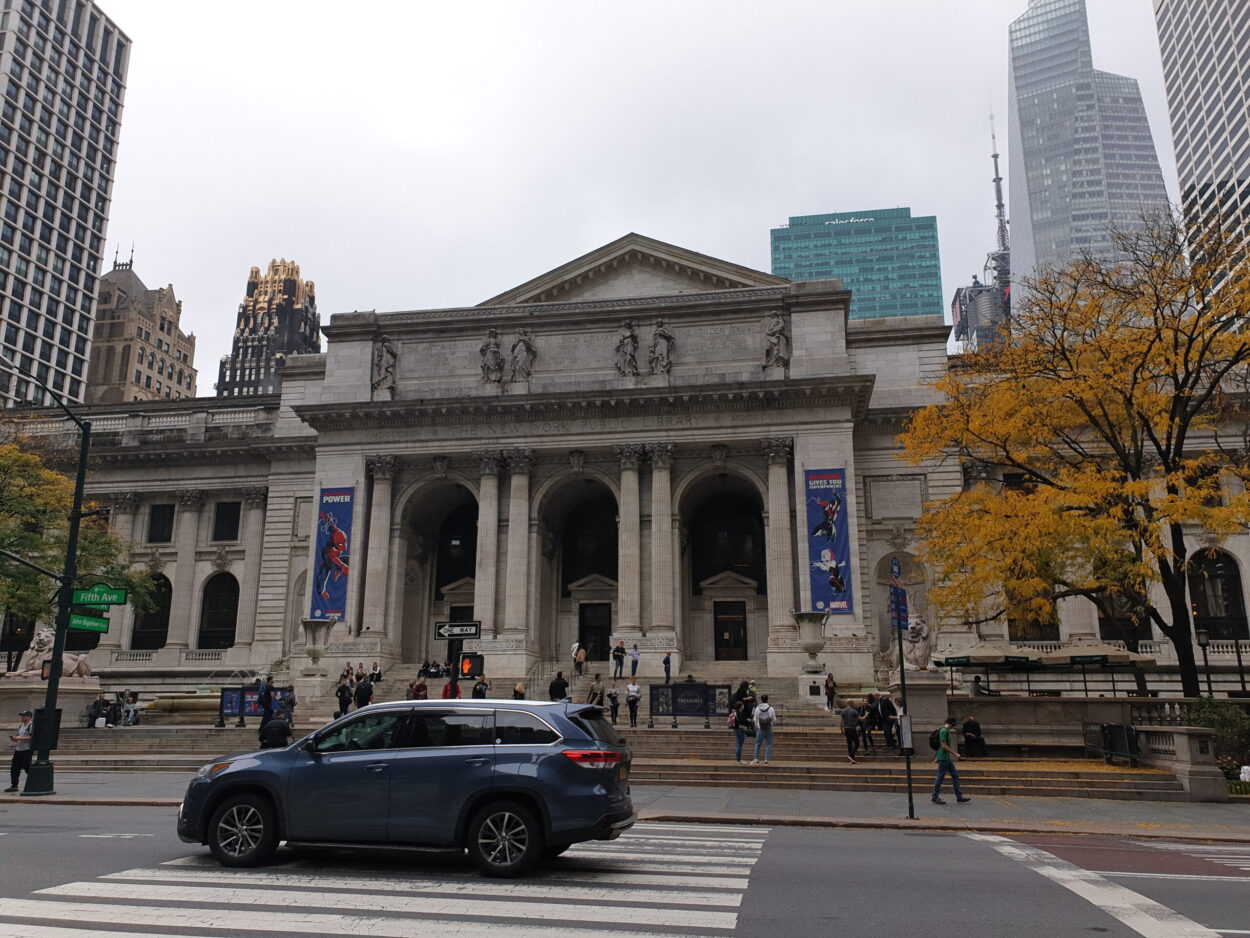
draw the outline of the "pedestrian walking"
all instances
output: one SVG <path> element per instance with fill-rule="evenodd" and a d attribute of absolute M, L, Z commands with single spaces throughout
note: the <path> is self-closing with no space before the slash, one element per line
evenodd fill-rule
<path fill-rule="evenodd" d="M 896 739 L 896 732 L 898 725 L 898 711 L 893 702 L 887 695 L 880 695 L 873 705 L 877 708 L 878 722 L 882 729 L 884 738 L 884 744 L 890 748 L 895 748 L 897 744 Z"/>
<path fill-rule="evenodd" d="M 349 711 L 353 698 L 353 692 L 347 677 L 340 677 L 339 683 L 335 690 L 335 695 L 338 701 L 338 708 L 334 714 L 335 718 L 345 715 Z"/>
<path fill-rule="evenodd" d="M 441 694 L 441 699 L 459 699 L 463 696 L 458 683 L 450 680 L 445 684 Z"/>
<path fill-rule="evenodd" d="M 852 706 L 851 701 L 846 700 L 839 714 L 842 729 L 846 739 L 848 754 L 848 761 L 853 764 L 857 764 L 856 757 L 859 747 L 859 727 L 861 718 L 858 710 Z"/>
<path fill-rule="evenodd" d="M 290 727 L 294 728 L 294 712 L 298 702 L 293 685 L 288 685 L 279 701 L 279 713 Z"/>
<path fill-rule="evenodd" d="M 578 674 L 578 652 L 580 649 L 580 644 L 578 641 L 574 641 L 571 646 L 570 650 L 571 662 L 574 675 Z"/>
<path fill-rule="evenodd" d="M 632 678 L 626 689 L 626 702 L 630 716 L 630 726 L 636 728 L 637 722 L 638 709 L 641 693 L 641 687 Z"/>
<path fill-rule="evenodd" d="M 611 654 L 613 665 L 613 679 L 623 679 L 623 670 L 626 651 L 623 641 L 619 641 L 617 645 L 613 647 Z"/>
<path fill-rule="evenodd" d="M 773 734 L 776 711 L 768 702 L 768 695 L 761 695 L 759 705 L 755 708 L 752 718 L 753 726 L 755 733 L 754 756 L 751 765 L 759 764 L 760 747 L 764 744 L 764 755 L 763 764 L 767 765 L 771 757 L 773 745 Z"/>
<path fill-rule="evenodd" d="M 419 700 L 424 700 L 428 699 L 429 693 L 428 685 L 426 679 L 423 677 L 419 678 L 414 688 L 414 699 Z"/>
<path fill-rule="evenodd" d="M 473 686 L 471 692 L 471 699 L 486 699 L 490 687 L 489 683 L 484 676 L 480 676 Z"/>
<path fill-rule="evenodd" d="M 667 686 L 671 681 L 671 651 L 666 651 L 663 660 L 663 666 L 665 679 L 664 682 Z"/>
<path fill-rule="evenodd" d="M 275 688 L 274 688 L 272 675 L 266 675 L 258 693 L 258 705 L 262 713 L 260 727 L 263 728 L 273 718 Z"/>
<path fill-rule="evenodd" d="M 558 671 L 555 677 L 551 682 L 549 686 L 549 699 L 553 701 L 558 701 L 566 699 L 568 695 L 568 682 L 564 679 L 561 671 Z"/>
<path fill-rule="evenodd" d="M 584 674 L 585 666 L 587 659 L 587 652 L 584 647 L 580 647 L 576 654 L 576 665 L 575 672 L 577 676 L 581 676 Z"/>
<path fill-rule="evenodd" d="M 873 695 L 870 694 L 861 705 L 857 708 L 860 714 L 859 732 L 860 748 L 866 752 L 871 751 L 875 748 L 872 736 L 872 731 L 875 727 L 875 714 L 872 709 Z"/>
<path fill-rule="evenodd" d="M 617 725 L 620 704 L 619 697 L 619 691 L 615 682 L 613 682 L 606 693 L 612 725 Z"/>
<path fill-rule="evenodd" d="M 746 716 L 741 700 L 733 705 L 728 720 L 729 727 L 735 734 L 735 763 L 742 765 L 742 751 L 750 723 L 750 719 Z"/>
<path fill-rule="evenodd" d="M 33 729 L 32 722 L 32 711 L 24 710 L 19 713 L 19 724 L 14 733 L 10 736 L 10 740 L 14 745 L 14 751 L 11 761 L 10 770 L 11 784 L 5 791 L 9 793 L 17 792 L 20 775 L 25 770 L 28 779 L 32 756 L 31 741 Z"/>
<path fill-rule="evenodd" d="M 373 699 L 373 685 L 366 679 L 358 681 L 354 693 L 354 697 L 357 710 L 369 705 Z"/>
<path fill-rule="evenodd" d="M 512 697 L 515 700 L 526 700 L 526 691 L 524 682 L 518 681 L 514 687 Z"/>
<path fill-rule="evenodd" d="M 629 652 L 631 668 L 631 678 L 637 675 L 640 657 L 640 652 L 636 643 L 634 644 Z"/>
<path fill-rule="evenodd" d="M 604 706 L 605 687 L 600 673 L 596 673 L 588 693 L 586 702 L 589 704 Z"/>
<path fill-rule="evenodd" d="M 836 704 L 836 683 L 831 673 L 826 676 L 824 687 L 824 691 L 826 698 L 826 706 L 828 711 L 834 711 Z"/>
<path fill-rule="evenodd" d="M 957 722 L 956 718 L 952 716 L 946 718 L 944 726 L 937 731 L 937 746 L 934 760 L 936 764 L 935 780 L 931 801 L 935 804 L 947 804 L 940 796 L 941 785 L 946 775 L 950 775 L 957 803 L 967 803 L 972 799 L 963 795 L 958 772 L 955 764 L 958 758 L 951 734 Z"/>
<path fill-rule="evenodd" d="M 737 689 L 731 699 L 731 705 L 741 702 L 743 704 L 744 716 L 749 723 L 751 720 L 756 701 L 750 690 L 747 681 L 742 681 Z"/>

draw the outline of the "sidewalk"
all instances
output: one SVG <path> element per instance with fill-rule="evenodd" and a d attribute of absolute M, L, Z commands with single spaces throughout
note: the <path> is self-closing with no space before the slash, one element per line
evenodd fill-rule
<path fill-rule="evenodd" d="M 908 820 L 906 795 L 892 793 L 634 785 L 631 792 L 640 820 L 691 823 L 781 825 L 841 828 L 893 829 L 993 833 L 1067 833 L 1178 840 L 1206 840 L 1250 843 L 1250 805 L 1127 801 L 1078 798 L 976 797 L 969 804 L 957 805 L 951 796 L 944 807 L 929 803 L 929 772 L 916 774 L 915 820 Z M 69 805 L 114 805 L 178 807 L 189 777 L 186 773 L 91 773 L 64 770 L 56 772 L 56 796 L 41 797 L 0 796 L 0 809 L 10 809 L 14 804 Z"/>

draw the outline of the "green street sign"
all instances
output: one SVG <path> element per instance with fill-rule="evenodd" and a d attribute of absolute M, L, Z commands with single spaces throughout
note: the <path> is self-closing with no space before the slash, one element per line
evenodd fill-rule
<path fill-rule="evenodd" d="M 100 605 L 105 606 L 126 604 L 128 597 L 127 589 L 113 589 L 101 583 L 91 588 L 74 590 L 72 600 L 74 605 Z"/>
<path fill-rule="evenodd" d="M 107 618 L 100 618 L 78 614 L 71 614 L 69 620 L 69 628 L 104 633 L 108 633 L 109 621 Z"/>

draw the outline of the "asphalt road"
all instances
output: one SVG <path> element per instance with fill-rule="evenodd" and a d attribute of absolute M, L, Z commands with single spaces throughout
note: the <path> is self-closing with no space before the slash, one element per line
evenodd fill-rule
<path fill-rule="evenodd" d="M 1177 844 L 1063 834 L 1005 837 L 948 833 L 642 823 L 615 843 L 580 845 L 542 871 L 522 881 L 484 881 L 461 859 L 444 854 L 283 851 L 275 866 L 253 871 L 223 871 L 203 850 L 177 841 L 172 809 L 105 806 L 60 807 L 14 804 L 0 808 L 0 938 L 115 938 L 135 935 L 264 936 L 368 934 L 398 938 L 433 932 L 464 936 L 531 935 L 535 938 L 698 934 L 747 936 L 919 934 L 934 936 L 1146 936 L 1150 938 L 1250 935 L 1250 846 Z"/>

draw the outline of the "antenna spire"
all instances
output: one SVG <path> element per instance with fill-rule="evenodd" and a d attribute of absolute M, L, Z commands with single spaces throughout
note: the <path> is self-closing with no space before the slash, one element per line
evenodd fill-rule
<path fill-rule="evenodd" d="M 997 231 L 997 250 L 1001 252 L 1008 250 L 1009 244 L 1008 223 L 1003 195 L 1002 180 L 999 161 L 1000 157 L 998 150 L 993 111 L 989 115 L 992 143 L 992 158 L 994 166 L 994 176 L 993 180 L 995 188 Z"/>

